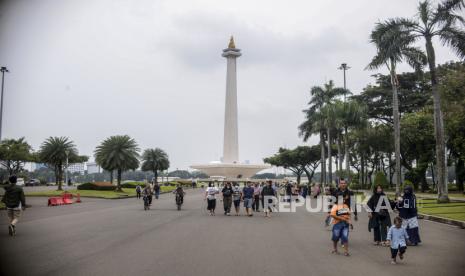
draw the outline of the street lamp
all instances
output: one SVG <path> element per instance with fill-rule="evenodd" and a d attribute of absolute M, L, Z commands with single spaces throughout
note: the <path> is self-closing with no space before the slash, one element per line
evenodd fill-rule
<path fill-rule="evenodd" d="M 352 67 L 350 67 L 346 64 L 348 63 L 342 63 L 340 67 L 338 67 L 339 70 L 343 70 L 344 83 L 344 87 L 345 91 L 347 88 L 346 87 L 346 71 Z M 344 93 L 344 101 L 346 101 L 346 91 Z"/>
<path fill-rule="evenodd" d="M 0 71 L 2 74 L 2 83 L 1 88 L 0 105 L 0 142 L 2 138 L 2 129 L 3 111 L 3 104 L 4 80 L 4 75 L 6 71 L 8 74 L 9 70 L 6 68 L 8 67 L 2 67 L 1 66 Z"/>

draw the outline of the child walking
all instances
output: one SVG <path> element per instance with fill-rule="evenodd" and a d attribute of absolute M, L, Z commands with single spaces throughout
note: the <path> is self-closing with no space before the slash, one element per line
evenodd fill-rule
<path fill-rule="evenodd" d="M 407 241 L 409 237 L 406 230 L 402 226 L 402 218 L 396 217 L 394 220 L 394 225 L 390 227 L 387 236 L 387 240 L 390 245 L 391 249 L 391 264 L 396 264 L 397 253 L 399 254 L 399 258 L 402 260 L 406 251 Z"/>

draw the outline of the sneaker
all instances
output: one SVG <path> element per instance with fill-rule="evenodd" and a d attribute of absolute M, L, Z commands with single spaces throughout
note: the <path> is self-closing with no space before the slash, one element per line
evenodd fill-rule
<path fill-rule="evenodd" d="M 398 263 L 394 260 L 391 260 L 391 264 L 396 265 Z"/>
<path fill-rule="evenodd" d="M 8 231 L 10 236 L 13 236 L 13 226 L 11 225 L 8 226 Z"/>

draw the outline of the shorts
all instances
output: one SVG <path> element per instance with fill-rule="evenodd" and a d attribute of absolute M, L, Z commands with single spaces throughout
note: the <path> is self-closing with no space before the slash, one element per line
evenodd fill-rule
<path fill-rule="evenodd" d="M 7 214 L 10 220 L 16 220 L 14 219 L 18 220 L 20 218 L 21 214 L 21 210 L 9 209 L 7 209 Z"/>
<path fill-rule="evenodd" d="M 338 223 L 333 225 L 332 232 L 332 240 L 336 242 L 337 242 L 340 238 L 342 243 L 346 243 L 348 242 L 349 232 L 349 224 L 345 222 L 338 222 Z"/>
<path fill-rule="evenodd" d="M 244 207 L 247 208 L 252 208 L 253 202 L 253 198 L 244 198 Z"/>
<path fill-rule="evenodd" d="M 236 200 L 234 200 L 233 203 L 234 203 L 234 207 L 237 208 L 240 206 L 240 199 Z"/>

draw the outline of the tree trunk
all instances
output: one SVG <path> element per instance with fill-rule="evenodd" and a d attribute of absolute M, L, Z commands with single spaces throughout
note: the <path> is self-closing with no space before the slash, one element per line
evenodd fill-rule
<path fill-rule="evenodd" d="M 117 191 L 121 191 L 120 192 L 122 191 L 121 186 L 122 171 L 123 170 L 119 169 L 117 171 Z"/>
<path fill-rule="evenodd" d="M 155 170 L 153 171 L 154 175 L 154 183 L 157 184 L 158 184 L 158 170 Z"/>
<path fill-rule="evenodd" d="M 321 156 L 321 162 L 320 160 L 321 170 L 320 181 L 321 185 L 325 186 L 326 182 L 326 177 L 325 170 L 326 172 L 325 163 L 325 151 L 324 136 L 323 131 L 320 131 L 320 138 Z"/>
<path fill-rule="evenodd" d="M 58 174 L 58 189 L 56 190 L 61 191 L 62 189 L 62 177 L 63 173 L 62 164 L 59 164 L 58 168 L 57 166 Z"/>
<path fill-rule="evenodd" d="M 349 157 L 348 140 L 348 128 L 346 125 L 345 129 L 344 138 L 344 144 L 345 142 L 344 149 L 345 153 L 346 171 L 346 179 L 348 183 L 350 180 L 350 166 Z"/>
<path fill-rule="evenodd" d="M 332 155 L 331 142 L 332 144 L 331 137 L 331 128 L 329 127 L 327 127 L 327 131 L 328 149 L 328 182 L 330 186 L 332 183 Z"/>
<path fill-rule="evenodd" d="M 391 67 L 390 73 L 392 89 L 393 105 L 392 103 L 393 112 L 394 134 L 395 158 L 395 162 L 396 184 L 395 188 L 396 196 L 400 196 L 400 189 L 401 177 L 400 170 L 401 166 L 400 155 L 400 129 L 399 110 L 398 93 L 397 89 L 398 85 L 394 61 L 391 58 Z"/>
<path fill-rule="evenodd" d="M 455 168 L 456 176 L 456 184 L 457 190 L 463 192 L 464 190 L 465 172 L 465 163 L 462 159 L 458 158 Z"/>
<path fill-rule="evenodd" d="M 114 182 L 113 175 L 114 171 L 112 170 L 108 171 L 110 172 L 110 182 L 113 186 L 113 180 Z"/>
<path fill-rule="evenodd" d="M 365 159 L 363 154 L 360 156 L 361 172 L 359 176 L 360 187 L 364 188 L 365 186 Z"/>
<path fill-rule="evenodd" d="M 431 78 L 432 90 L 433 97 L 434 117 L 434 125 L 436 144 L 436 157 L 437 175 L 438 183 L 437 187 L 438 193 L 438 203 L 445 203 L 449 202 L 446 174 L 445 142 L 444 128 L 443 117 L 441 107 L 441 100 L 440 93 L 438 87 L 438 81 L 436 73 L 435 54 L 433 46 L 431 37 L 425 37 L 426 41 L 426 48 Z"/>
<path fill-rule="evenodd" d="M 341 135 L 339 131 L 337 133 L 337 141 L 338 159 L 338 165 L 337 169 L 339 172 L 339 177 L 342 172 L 342 154 L 341 139 Z"/>

